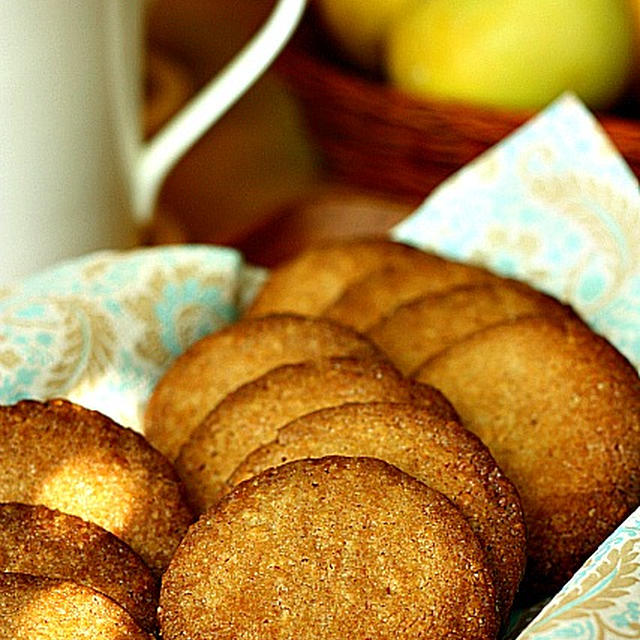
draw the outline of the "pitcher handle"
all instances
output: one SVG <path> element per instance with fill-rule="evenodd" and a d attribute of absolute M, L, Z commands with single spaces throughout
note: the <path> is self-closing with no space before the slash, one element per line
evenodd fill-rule
<path fill-rule="evenodd" d="M 139 223 L 147 223 L 152 214 L 163 180 L 184 154 L 247 90 L 264 72 L 284 47 L 298 26 L 306 6 L 306 0 L 278 0 L 272 12 L 260 29 L 223 70 L 219 73 L 204 87 L 146 143 L 141 143 L 141 133 L 123 136 L 127 148 L 123 150 L 129 173 L 133 178 L 130 187 L 133 212 Z M 124 43 L 114 41 L 114 55 L 121 58 Z M 113 64 L 115 71 L 124 67 L 124 60 L 120 59 Z M 113 10 L 111 20 L 118 21 L 117 13 Z M 116 28 L 112 28 L 114 35 L 122 32 Z M 121 122 L 127 122 L 127 118 L 121 118 Z M 120 4 L 113 2 L 111 6 Z"/>

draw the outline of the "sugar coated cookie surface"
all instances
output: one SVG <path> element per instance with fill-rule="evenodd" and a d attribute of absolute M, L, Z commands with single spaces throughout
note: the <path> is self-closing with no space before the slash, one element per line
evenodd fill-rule
<path fill-rule="evenodd" d="M 0 637 L 15 640 L 113 640 L 153 640 L 153 635 L 142 630 L 125 610 L 108 597 L 83 585 L 67 580 L 7 572 L 0 574 Z"/>
<path fill-rule="evenodd" d="M 403 303 L 424 294 L 443 291 L 465 284 L 499 281 L 499 277 L 480 267 L 456 262 L 422 252 L 414 260 L 383 267 L 370 272 L 348 286 L 336 300 L 323 311 L 323 315 L 364 332 Z"/>
<path fill-rule="evenodd" d="M 244 385 L 229 394 L 207 415 L 183 446 L 176 462 L 176 469 L 184 482 L 191 505 L 199 511 L 205 510 L 217 500 L 227 479 L 242 460 L 255 449 L 276 437 L 278 428 L 297 417 L 314 410 L 350 402 L 380 401 L 417 402 L 440 415 L 453 419 L 456 415 L 450 404 L 441 393 L 427 385 L 421 385 L 403 376 L 389 363 L 346 357 L 335 357 L 276 367 L 259 378 Z"/>
<path fill-rule="evenodd" d="M 372 271 L 391 265 L 402 265 L 410 270 L 417 267 L 422 263 L 441 263 L 439 259 L 416 248 L 384 238 L 356 238 L 337 240 L 308 248 L 271 271 L 267 280 L 248 309 L 246 315 L 261 315 L 277 312 L 291 312 L 309 315 L 319 315 L 341 295 L 348 286 Z"/>
<path fill-rule="evenodd" d="M 368 330 L 367 334 L 389 357 L 400 370 L 410 375 L 423 362 L 445 348 L 477 330 L 507 320 L 527 315 L 552 315 L 563 316 L 572 314 L 570 308 L 522 283 L 506 279 L 497 280 L 491 283 L 459 286 L 443 292 L 428 294 L 403 304 Z"/>
<path fill-rule="evenodd" d="M 520 500 L 512 484 L 501 472 L 485 446 L 472 434 L 456 422 L 447 421 L 418 406 L 396 403 L 355 403 L 321 410 L 302 416 L 280 429 L 274 441 L 257 449 L 244 460 L 230 479 L 230 485 L 236 484 L 268 468 L 303 458 L 317 458 L 329 455 L 368 456 L 384 460 L 446 495 L 467 519 L 486 552 L 488 562 L 493 574 L 499 609 L 506 619 L 523 574 L 525 563 L 525 530 Z"/>
<path fill-rule="evenodd" d="M 292 462 L 241 484 L 191 527 L 162 579 L 159 618 L 163 640 L 182 638 L 348 638 L 463 638 L 473 640 L 496 638 L 497 622 L 493 587 L 482 549 L 465 519 L 445 497 L 387 463 L 369 458 L 328 458 Z"/>
<path fill-rule="evenodd" d="M 164 568 L 192 519 L 179 479 L 170 463 L 139 434 L 123 427 L 101 414 L 63 400 L 53 400 L 48 402 L 22 401 L 14 405 L 0 407 L 0 502 L 18 502 L 44 505 L 95 523 L 122 539 L 157 573 Z"/>
<path fill-rule="evenodd" d="M 579 321 L 535 317 L 515 320 L 484 329 L 438 354 L 421 368 L 416 377 L 441 389 L 459 411 L 464 424 L 484 441 L 508 477 L 513 481 L 521 495 L 529 535 L 527 590 L 533 595 L 545 594 L 563 585 L 592 552 L 640 502 L 640 383 L 637 372 L 619 352 Z"/>
<path fill-rule="evenodd" d="M 140 558 L 123 542 L 102 528 L 79 518 L 39 505 L 29 505 L 18 503 L 1 503 L 0 508 L 0 571 L 22 573 L 39 576 L 68 579 L 91 588 L 113 599 L 129 613 L 144 630 L 153 631 L 156 625 L 156 611 L 159 588 L 159 582 Z"/>
<path fill-rule="evenodd" d="M 201 339 L 175 360 L 157 384 L 149 400 L 145 414 L 144 433 L 151 443 L 173 461 L 195 428 L 226 394 L 279 365 L 330 356 L 353 356 L 377 359 L 386 359 L 370 340 L 356 332 L 331 321 L 292 314 L 275 314 L 263 317 L 245 319 Z"/>

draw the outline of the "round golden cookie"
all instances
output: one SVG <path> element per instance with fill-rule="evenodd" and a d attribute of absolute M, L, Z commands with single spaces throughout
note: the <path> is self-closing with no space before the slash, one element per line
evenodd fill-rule
<path fill-rule="evenodd" d="M 494 639 L 498 627 L 491 576 L 478 540 L 458 510 L 444 496 L 385 462 L 369 458 L 332 457 L 313 460 L 300 460 L 265 472 L 237 487 L 190 528 L 162 580 L 158 621 L 164 640 L 211 637 L 222 639 L 243 638 L 351 639 L 356 640 L 404 637 L 484 639 Z"/>
<path fill-rule="evenodd" d="M 228 393 L 279 365 L 330 356 L 347 355 L 381 360 L 386 358 L 370 340 L 350 329 L 328 320 L 291 314 L 275 314 L 257 318 L 247 318 L 200 339 L 175 360 L 158 382 L 148 402 L 144 420 L 144 432 L 149 441 L 172 461 L 178 456 L 180 448 L 207 414 Z"/>
<path fill-rule="evenodd" d="M 547 594 L 566 582 L 603 539 L 639 504 L 640 496 L 640 383 L 637 372 L 619 352 L 577 319 L 556 319 L 528 316 L 481 330 L 445 350 L 420 367 L 416 377 L 441 389 L 453 403 L 466 426 L 476 433 L 488 446 L 501 468 L 517 487 L 521 495 L 529 539 L 528 549 L 527 590 L 534 595 Z"/>
<path fill-rule="evenodd" d="M 153 635 L 142 630 L 122 607 L 103 594 L 88 587 L 69 580 L 7 572 L 0 574 L 0 637 L 15 640 L 114 640 L 153 640 Z"/>
<path fill-rule="evenodd" d="M 265 283 L 244 314 L 251 316 L 262 315 L 278 312 L 291 312 L 309 315 L 319 315 L 342 294 L 348 285 L 355 282 L 370 272 L 388 265 L 405 265 L 405 270 L 411 270 L 422 265 L 440 264 L 441 259 L 414 247 L 385 238 L 373 237 L 334 240 L 305 249 L 296 256 L 272 269 Z"/>
<path fill-rule="evenodd" d="M 378 400 L 402 402 L 418 402 L 445 417 L 456 419 L 455 411 L 441 393 L 427 385 L 422 385 L 404 377 L 391 364 L 346 357 L 337 357 L 277 367 L 226 396 L 206 417 L 183 446 L 176 461 L 176 468 L 185 485 L 188 498 L 196 511 L 201 512 L 216 502 L 224 487 L 224 483 L 241 461 L 256 448 L 276 437 L 278 428 L 297 417 L 314 410 L 345 403 Z"/>
<path fill-rule="evenodd" d="M 98 524 L 127 543 L 157 574 L 165 567 L 192 519 L 179 479 L 170 463 L 147 443 L 141 435 L 117 424 L 106 416 L 63 400 L 41 402 L 25 400 L 13 405 L 0 408 L 0 501 L 44 505 Z"/>
<path fill-rule="evenodd" d="M 414 264 L 409 263 L 386 266 L 370 272 L 358 280 L 351 283 L 335 301 L 323 311 L 322 315 L 364 332 L 400 305 L 410 300 L 428 293 L 439 292 L 461 285 L 500 281 L 499 277 L 481 267 L 465 264 L 423 253 L 428 259 L 416 260 Z"/>
<path fill-rule="evenodd" d="M 525 530 L 520 500 L 512 484 L 502 473 L 487 449 L 478 439 L 457 422 L 445 420 L 416 405 L 389 403 L 355 403 L 320 410 L 303 416 L 280 429 L 276 440 L 253 451 L 239 466 L 228 482 L 232 486 L 271 467 L 302 458 L 316 458 L 331 455 L 379 457 L 447 496 L 467 519 L 485 551 L 495 584 L 498 608 L 504 620 L 507 616 L 524 572 L 525 558 Z"/>
<path fill-rule="evenodd" d="M 159 588 L 159 583 L 144 562 L 122 541 L 99 526 L 76 517 L 39 505 L 30 505 L 18 503 L 1 503 L 0 508 L 0 572 L 11 572 L 72 580 L 100 592 L 114 600 L 128 612 L 144 630 L 153 631 L 156 626 L 156 611 Z"/>
<path fill-rule="evenodd" d="M 567 315 L 572 313 L 569 307 L 523 283 L 512 280 L 504 279 L 495 282 L 460 286 L 441 292 L 427 294 L 401 305 L 367 331 L 367 335 L 388 355 L 391 360 L 403 373 L 410 374 L 429 357 L 477 330 L 497 323 L 526 315 Z"/>

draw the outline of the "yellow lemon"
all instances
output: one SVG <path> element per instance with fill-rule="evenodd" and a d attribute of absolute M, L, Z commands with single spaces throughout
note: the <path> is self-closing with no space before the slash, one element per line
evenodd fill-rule
<path fill-rule="evenodd" d="M 318 0 L 317 8 L 324 25 L 342 51 L 354 64 L 371 71 L 378 71 L 382 58 L 382 44 L 386 36 L 389 25 L 395 18 L 403 13 L 410 5 L 415 4 L 416 0 Z"/>
<path fill-rule="evenodd" d="M 422 96 L 506 108 L 541 108 L 567 89 L 573 91 L 592 108 L 609 107 L 626 88 L 630 79 L 634 60 L 634 30 L 632 13 L 626 0 L 424 0 L 403 13 L 390 27 L 387 40 L 386 67 L 391 83 Z"/>

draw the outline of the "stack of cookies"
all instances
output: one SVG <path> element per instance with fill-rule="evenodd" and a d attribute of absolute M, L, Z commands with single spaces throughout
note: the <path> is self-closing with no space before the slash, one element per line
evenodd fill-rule
<path fill-rule="evenodd" d="M 159 622 L 164 638 L 201 637 L 360 637 L 495 638 L 516 601 L 536 600 L 555 592 L 640 501 L 640 382 L 634 368 L 607 342 L 591 330 L 569 306 L 525 284 L 384 239 L 365 238 L 313 247 L 274 270 L 241 321 L 199 342 L 174 362 L 151 396 L 145 430 L 152 443 L 174 461 L 198 520 L 189 530 L 162 579 Z"/>
<path fill-rule="evenodd" d="M 0 619 L 0 637 L 22 639 L 103 638 L 109 640 L 149 640 L 157 630 L 157 607 L 160 577 L 194 517 L 184 498 L 183 488 L 171 464 L 141 436 L 111 421 L 105 416 L 63 400 L 46 402 L 26 401 L 0 408 Z"/>
<path fill-rule="evenodd" d="M 22 402 L 0 411 L 0 636 L 16 638 L 150 638 L 159 633 L 164 640 L 219 638 L 425 638 L 496 639 L 515 603 L 537 600 L 556 591 L 640 501 L 640 381 L 634 368 L 605 340 L 593 332 L 570 307 L 524 284 L 384 239 L 365 238 L 310 248 L 274 271 L 241 320 L 197 342 L 171 364 L 149 398 L 142 437 L 99 414 L 62 400 Z"/>
<path fill-rule="evenodd" d="M 192 508 L 202 516 L 185 537 L 162 582 L 160 624 L 166 638 L 199 637 L 205 628 L 216 637 L 494 637 L 516 600 L 537 600 L 557 590 L 640 500 L 640 383 L 635 369 L 607 342 L 591 330 L 569 306 L 525 284 L 384 239 L 365 238 L 314 247 L 275 269 L 241 320 L 221 334 L 207 338 L 176 361 L 150 399 L 146 433 L 161 451 L 169 439 L 182 438 L 180 450 L 164 448 L 183 479 Z M 212 400 L 165 420 L 172 407 L 185 406 L 188 390 L 176 397 L 176 379 L 186 388 L 197 377 L 197 385 L 211 385 Z M 369 349 L 330 349 L 312 336 L 311 325 L 369 342 Z"/>

